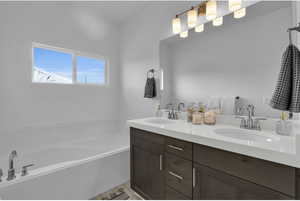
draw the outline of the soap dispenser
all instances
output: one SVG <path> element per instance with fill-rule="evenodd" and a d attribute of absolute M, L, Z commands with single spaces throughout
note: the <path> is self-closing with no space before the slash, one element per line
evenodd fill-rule
<path fill-rule="evenodd" d="M 280 119 L 280 120 L 276 122 L 276 133 L 280 135 L 290 136 L 291 135 L 292 127 L 292 122 L 287 120 L 288 119 L 288 115 L 287 112 L 281 112 Z"/>

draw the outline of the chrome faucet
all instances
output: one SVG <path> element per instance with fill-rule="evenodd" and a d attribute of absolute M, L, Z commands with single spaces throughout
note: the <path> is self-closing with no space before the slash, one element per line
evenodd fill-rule
<path fill-rule="evenodd" d="M 9 156 L 9 165 L 8 174 L 7 181 L 14 180 L 12 179 L 16 178 L 14 164 L 14 160 L 17 156 L 17 152 L 15 150 L 11 152 Z"/>
<path fill-rule="evenodd" d="M 247 108 L 246 107 L 248 113 L 247 118 L 240 116 L 238 116 L 236 117 L 241 119 L 240 128 L 242 128 L 254 130 L 261 130 L 260 121 L 261 120 L 266 120 L 266 118 L 262 118 L 254 117 L 254 113 L 255 109 L 254 105 L 248 105 Z"/>

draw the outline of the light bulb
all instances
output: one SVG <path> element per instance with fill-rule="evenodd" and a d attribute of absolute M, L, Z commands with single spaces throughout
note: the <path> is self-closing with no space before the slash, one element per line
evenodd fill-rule
<path fill-rule="evenodd" d="M 243 9 L 240 9 L 234 12 L 234 18 L 236 18 L 236 19 L 244 17 L 246 14 L 246 8 L 241 8 Z"/>
<path fill-rule="evenodd" d="M 210 0 L 212 1 L 208 1 L 206 4 L 206 16 L 207 20 L 211 20 L 217 17 L 217 4 L 215 0 Z"/>
<path fill-rule="evenodd" d="M 232 11 L 232 12 L 237 10 L 241 8 L 241 2 L 242 4 L 241 0 L 229 0 L 228 2 L 229 10 Z"/>
<path fill-rule="evenodd" d="M 181 21 L 179 17 L 177 17 L 172 20 L 173 33 L 176 34 L 180 33 L 181 31 Z"/>
<path fill-rule="evenodd" d="M 200 24 L 202 25 L 197 25 L 195 28 L 195 32 L 203 32 L 204 30 L 204 24 Z"/>
<path fill-rule="evenodd" d="M 222 17 L 215 18 L 213 21 L 213 26 L 219 26 L 223 24 L 223 17 L 221 16 Z"/>
<path fill-rule="evenodd" d="M 187 19 L 188 27 L 192 28 L 196 26 L 198 17 L 198 14 L 196 9 L 192 9 L 188 11 L 187 14 Z"/>
<path fill-rule="evenodd" d="M 180 37 L 183 38 L 187 38 L 188 36 L 188 31 L 184 31 L 180 33 Z"/>

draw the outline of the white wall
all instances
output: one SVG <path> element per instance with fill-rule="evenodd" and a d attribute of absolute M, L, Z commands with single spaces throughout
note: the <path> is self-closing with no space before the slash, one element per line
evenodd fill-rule
<path fill-rule="evenodd" d="M 9 4 L 2 2 L 0 8 L 0 23 L 1 27 L 0 38 L 0 126 L 1 142 L 8 144 L 13 148 L 15 140 L 22 142 L 22 138 L 11 138 L 12 142 L 6 139 L 12 133 L 24 134 L 28 132 L 38 132 L 33 130 L 37 126 L 40 135 L 50 132 L 61 134 L 56 128 L 66 125 L 66 127 L 81 126 L 77 132 L 85 132 L 81 129 L 92 125 L 111 125 L 114 129 L 119 121 L 119 65 L 119 30 L 116 26 L 97 15 L 100 11 L 91 7 L 77 6 L 49 3 L 13 3 Z M 44 44 L 87 52 L 106 56 L 109 60 L 110 82 L 109 87 L 50 84 L 31 84 L 31 46 L 33 41 Z M 44 133 L 40 131 L 42 126 L 45 126 Z"/>
<path fill-rule="evenodd" d="M 288 36 L 286 29 L 292 26 L 292 6 L 291 2 L 273 2 L 269 3 L 263 2 L 247 8 L 247 16 L 241 19 L 234 19 L 231 14 L 224 18 L 224 25 L 220 27 L 214 27 L 210 24 L 206 24 L 204 33 L 197 33 L 191 32 L 190 36 L 186 39 L 181 39 L 175 36 L 161 42 L 170 47 L 162 49 L 161 54 L 162 64 L 164 60 L 169 61 L 169 68 L 165 70 L 165 74 L 171 74 L 171 82 L 168 83 L 172 91 L 171 100 L 180 100 L 186 102 L 205 102 L 208 97 L 215 97 L 222 98 L 224 102 L 224 107 L 223 109 L 225 114 L 233 114 L 233 105 L 235 96 L 240 96 L 246 104 L 254 104 L 256 108 L 256 114 L 271 117 L 279 118 L 279 111 L 273 109 L 266 103 L 272 96 L 279 74 L 282 55 L 288 44 Z M 163 50 L 168 51 L 169 57 L 164 55 Z M 163 65 L 162 68 L 167 67 Z"/>
<path fill-rule="evenodd" d="M 155 108 L 159 102 L 158 100 L 144 99 L 143 97 L 146 78 L 146 73 L 150 68 L 154 68 L 158 69 L 160 67 L 159 54 L 159 46 L 160 40 L 166 38 L 171 35 L 171 26 L 170 21 L 178 11 L 188 6 L 176 1 L 172 5 L 161 2 L 157 2 L 156 5 L 149 5 L 139 14 L 123 25 L 122 29 L 121 52 L 120 58 L 121 68 L 121 107 L 123 120 L 152 116 L 155 114 Z M 192 1 L 190 5 L 194 5 Z"/>

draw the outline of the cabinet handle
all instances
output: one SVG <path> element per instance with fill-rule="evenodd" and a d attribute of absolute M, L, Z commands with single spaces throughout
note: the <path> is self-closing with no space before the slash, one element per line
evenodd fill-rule
<path fill-rule="evenodd" d="M 177 178 L 178 179 L 183 180 L 183 177 L 174 173 L 174 172 L 169 171 L 169 174 Z"/>
<path fill-rule="evenodd" d="M 163 155 L 160 155 L 160 171 L 164 170 L 163 169 Z"/>
<path fill-rule="evenodd" d="M 184 151 L 184 149 L 183 148 L 172 145 L 168 145 L 168 147 L 169 147 L 176 150 L 180 151 Z"/>
<path fill-rule="evenodd" d="M 192 177 L 193 181 L 193 188 L 195 188 L 196 184 L 196 170 L 197 169 L 193 168 L 193 179 Z"/>

